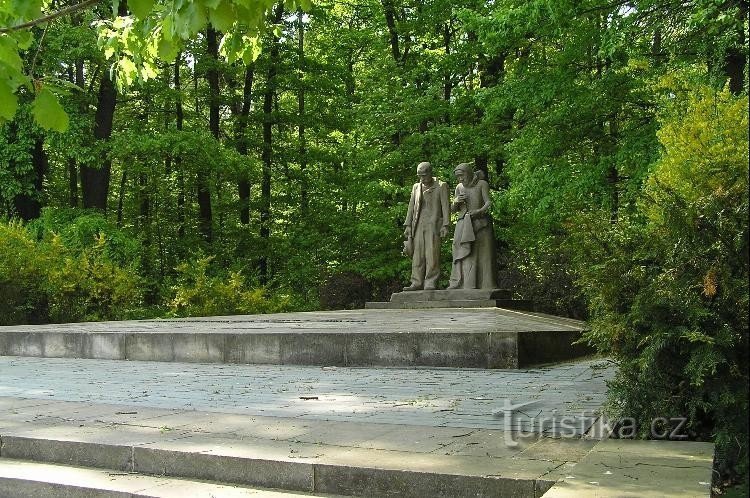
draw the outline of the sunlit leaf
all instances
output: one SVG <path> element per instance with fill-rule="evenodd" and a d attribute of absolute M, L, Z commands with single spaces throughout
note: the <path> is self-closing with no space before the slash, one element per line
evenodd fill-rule
<path fill-rule="evenodd" d="M 32 113 L 35 120 L 42 128 L 55 131 L 62 132 L 67 130 L 69 122 L 68 116 L 53 93 L 48 88 L 42 88 L 38 93 L 32 105 Z"/>
<path fill-rule="evenodd" d="M 12 119 L 16 111 L 18 102 L 17 97 L 5 79 L 0 79 L 0 119 L 4 119 L 8 120 Z"/>
<path fill-rule="evenodd" d="M 235 17 L 235 13 L 231 3 L 227 1 L 222 1 L 213 9 L 209 9 L 209 19 L 212 25 L 219 31 L 227 31 L 232 27 Z"/>

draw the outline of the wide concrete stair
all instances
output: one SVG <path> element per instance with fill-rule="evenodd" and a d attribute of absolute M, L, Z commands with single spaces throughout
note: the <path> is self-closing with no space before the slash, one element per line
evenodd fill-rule
<path fill-rule="evenodd" d="M 317 496 L 309 493 L 223 485 L 215 483 L 148 475 L 132 472 L 122 472 L 65 465 L 40 463 L 22 460 L 0 459 L 0 496 L 20 498 L 114 498 L 239 498 L 243 497 L 264 498 L 287 498 Z"/>
<path fill-rule="evenodd" d="M 576 344 L 586 326 L 583 322 L 536 313 L 494 308 L 442 309 L 365 310 L 154 320 L 0 327 L 0 355 L 57 358 L 77 358 L 145 361 L 340 366 L 414 366 L 499 369 L 520 368 L 581 357 L 592 352 L 585 344 Z"/>
<path fill-rule="evenodd" d="M 15 399 L 4 399 L 0 426 L 0 497 L 181 496 L 351 496 L 564 498 L 570 496 L 708 496 L 713 447 L 708 443 L 601 440 L 589 438 L 554 438 L 469 428 L 332 422 L 110 405 Z"/>
<path fill-rule="evenodd" d="M 538 497 L 553 485 L 557 476 L 554 472 L 562 462 L 538 458 L 542 454 L 559 454 L 558 448 L 542 444 L 526 457 L 518 455 L 542 441 L 535 437 L 526 440 L 516 448 L 507 447 L 500 431 L 489 432 L 466 428 L 442 428 L 380 424 L 336 423 L 267 417 L 248 417 L 215 413 L 133 409 L 99 406 L 83 415 L 64 419 L 42 417 L 29 421 L 23 416 L 31 410 L 23 410 L 17 420 L 7 417 L 0 432 L 0 476 L 0 480 L 47 481 L 25 477 L 19 461 L 51 463 L 86 469 L 106 469 L 112 475 L 168 477 L 210 481 L 214 483 L 279 489 L 323 495 L 368 496 L 425 496 L 446 497 L 491 496 Z M 590 443 L 568 445 L 565 453 L 586 451 Z M 97 481 L 82 487 L 97 488 Z M 65 474 L 66 469 L 59 468 L 55 475 Z M 2 496 L 28 496 L 10 493 Z"/>

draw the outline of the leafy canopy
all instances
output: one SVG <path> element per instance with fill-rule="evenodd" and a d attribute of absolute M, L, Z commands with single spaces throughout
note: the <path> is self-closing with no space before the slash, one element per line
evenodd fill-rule
<path fill-rule="evenodd" d="M 276 2 L 272 0 L 131 0 L 127 2 L 128 12 L 123 16 L 119 0 L 112 0 L 111 17 L 93 22 L 98 34 L 98 45 L 107 59 L 111 61 L 110 72 L 120 89 L 155 78 L 158 74 L 156 60 L 173 61 L 185 42 L 195 37 L 209 25 L 224 33 L 220 46 L 220 52 L 230 63 L 241 60 L 248 65 L 259 56 L 261 44 L 260 38 L 266 26 L 266 17 Z M 98 1 L 89 0 L 53 13 L 47 12 L 53 3 L 49 0 L 0 0 L 0 124 L 13 118 L 18 107 L 18 93 L 34 94 L 33 115 L 37 124 L 46 130 L 65 131 L 69 121 L 57 98 L 63 90 L 52 80 L 37 78 L 32 74 L 36 55 L 31 55 L 31 68 L 26 64 L 22 56 L 31 49 L 36 53 L 43 48 L 43 33 L 38 33 L 40 27 L 60 15 L 94 6 Z M 311 9 L 311 0 L 284 0 L 285 9 Z"/>

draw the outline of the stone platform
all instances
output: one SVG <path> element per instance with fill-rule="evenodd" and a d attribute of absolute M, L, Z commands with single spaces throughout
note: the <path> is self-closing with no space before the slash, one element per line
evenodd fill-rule
<path fill-rule="evenodd" d="M 393 293 L 389 302 L 366 302 L 366 309 L 418 309 L 441 308 L 501 308 L 526 311 L 533 311 L 533 302 L 525 300 L 512 299 L 512 294 L 509 290 L 497 289 L 447 289 L 443 290 L 431 290 L 409 291 Z"/>
<path fill-rule="evenodd" d="M 586 327 L 583 322 L 540 314 L 495 308 L 473 309 L 446 309 L 365 310 L 133 321 L 0 327 L 0 355 L 16 356 L 223 363 L 276 364 L 338 366 L 420 366 L 486 368 L 517 368 L 575 358 L 591 353 L 587 346 L 573 345 Z"/>

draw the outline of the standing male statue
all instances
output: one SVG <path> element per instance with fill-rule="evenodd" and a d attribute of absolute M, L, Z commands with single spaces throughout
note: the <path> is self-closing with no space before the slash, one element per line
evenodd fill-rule
<path fill-rule="evenodd" d="M 455 168 L 454 173 L 459 183 L 456 188 L 454 200 L 451 206 L 452 211 L 460 213 L 456 225 L 452 250 L 453 256 L 453 265 L 448 289 L 494 289 L 496 285 L 495 243 L 492 222 L 488 212 L 491 206 L 489 194 L 489 186 L 482 172 L 474 173 L 472 163 L 461 163 Z"/>
<path fill-rule="evenodd" d="M 412 272 L 410 285 L 404 288 L 404 291 L 429 290 L 436 290 L 440 272 L 440 241 L 447 235 L 450 223 L 449 197 L 447 184 L 433 177 L 432 167 L 429 162 L 421 162 L 417 167 L 417 175 L 420 181 L 413 185 L 406 219 L 404 224 L 405 248 L 405 252 L 412 257 Z"/>

